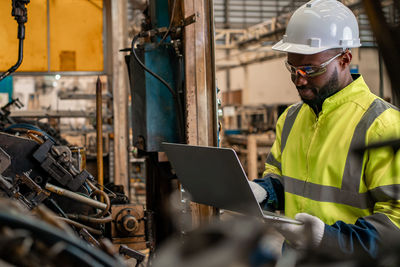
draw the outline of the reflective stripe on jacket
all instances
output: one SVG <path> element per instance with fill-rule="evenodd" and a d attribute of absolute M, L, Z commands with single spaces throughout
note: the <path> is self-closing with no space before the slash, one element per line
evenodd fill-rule
<path fill-rule="evenodd" d="M 351 84 L 324 101 L 321 112 L 316 116 L 312 109 L 306 104 L 300 103 L 293 105 L 286 110 L 279 119 L 276 128 L 276 140 L 267 159 L 264 175 L 280 180 L 284 188 L 285 214 L 290 217 L 301 212 L 306 212 L 318 217 L 327 224 L 331 225 L 340 220 L 346 223 L 354 224 L 358 218 L 363 218 L 374 226 L 377 230 L 400 227 L 400 153 L 395 154 L 393 148 L 389 147 L 368 150 L 364 153 L 356 151 L 360 147 L 376 142 L 400 137 L 400 112 L 394 107 L 376 96 L 370 92 L 362 77 L 358 76 Z"/>

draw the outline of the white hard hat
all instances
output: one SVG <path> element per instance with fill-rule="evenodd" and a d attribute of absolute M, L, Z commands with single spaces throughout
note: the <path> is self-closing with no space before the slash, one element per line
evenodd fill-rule
<path fill-rule="evenodd" d="M 360 47 L 359 30 L 355 16 L 349 8 L 336 0 L 312 0 L 296 10 L 290 19 L 286 29 L 286 32 L 282 40 L 275 44 L 272 49 L 277 51 L 301 54 L 313 54 L 334 48 L 349 48 Z"/>

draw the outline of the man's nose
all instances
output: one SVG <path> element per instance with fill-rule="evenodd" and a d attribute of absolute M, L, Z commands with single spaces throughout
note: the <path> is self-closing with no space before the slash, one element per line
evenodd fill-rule
<path fill-rule="evenodd" d="M 303 86 L 307 84 L 308 82 L 307 78 L 303 76 L 299 73 L 297 73 L 293 75 L 294 77 L 293 76 L 293 81 L 296 87 L 297 86 Z"/>

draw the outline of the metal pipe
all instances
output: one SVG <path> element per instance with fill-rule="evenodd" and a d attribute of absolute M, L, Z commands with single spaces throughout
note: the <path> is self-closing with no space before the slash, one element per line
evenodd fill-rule
<path fill-rule="evenodd" d="M 60 217 L 56 216 L 57 219 L 63 221 L 76 227 L 80 229 L 85 229 L 90 232 L 97 235 L 102 235 L 102 231 L 93 228 L 80 223 L 67 218 Z"/>
<path fill-rule="evenodd" d="M 78 214 L 67 214 L 67 215 L 69 219 L 78 220 L 80 221 L 92 223 L 99 224 L 107 223 L 112 221 L 112 217 L 110 216 L 102 218 L 94 218 L 89 216 Z"/>
<path fill-rule="evenodd" d="M 95 185 L 88 180 L 86 180 L 86 182 L 93 191 L 95 190 L 99 190 Z"/>
<path fill-rule="evenodd" d="M 102 121 L 102 88 L 100 78 L 99 76 L 96 83 L 96 114 L 97 142 L 97 176 L 98 182 L 101 187 L 103 187 L 103 142 Z"/>
<path fill-rule="evenodd" d="M 98 190 L 102 190 L 100 191 L 106 192 L 106 190 L 108 191 L 107 194 L 113 195 L 111 196 L 115 198 L 116 197 L 117 197 L 115 193 L 112 191 L 103 186 L 104 187 L 100 188 L 97 187 L 92 183 L 88 180 L 86 180 L 86 181 L 89 186 L 93 191 Z"/>
<path fill-rule="evenodd" d="M 46 189 L 51 192 L 83 203 L 93 207 L 98 208 L 103 210 L 107 209 L 107 205 L 106 204 L 92 199 L 73 192 L 59 187 L 48 183 L 45 186 Z"/>
<path fill-rule="evenodd" d="M 102 200 L 107 206 L 107 208 L 99 213 L 94 215 L 94 217 L 98 218 L 104 216 L 109 211 L 111 204 L 110 199 L 107 193 L 94 185 L 88 180 L 86 182 L 93 191 L 90 196 L 95 195 L 100 195 Z M 117 196 L 111 191 L 110 191 L 114 196 L 115 197 Z M 104 190 L 104 185 L 103 188 Z"/>
<path fill-rule="evenodd" d="M 100 195 L 101 200 L 104 201 L 107 206 L 106 209 L 102 210 L 102 211 L 95 215 L 93 216 L 97 218 L 104 216 L 109 210 L 111 205 L 110 199 L 106 193 L 104 191 L 97 189 L 91 193 L 91 197 L 93 195 Z"/>

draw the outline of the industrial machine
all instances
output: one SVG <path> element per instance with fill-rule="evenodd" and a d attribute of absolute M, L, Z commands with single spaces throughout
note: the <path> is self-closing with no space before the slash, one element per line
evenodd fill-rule
<path fill-rule="evenodd" d="M 143 206 L 129 204 L 126 197 L 117 192 L 99 186 L 93 176 L 84 169 L 78 168 L 82 159 L 76 158 L 68 146 L 60 145 L 49 135 L 32 125 L 28 124 L 14 124 L 16 127 L 8 126 L 14 134 L 0 132 L 0 196 L 14 200 L 20 204 L 25 212 L 35 212 L 44 205 L 53 212 L 48 215 L 57 223 L 64 222 L 69 224 L 76 234 L 98 249 L 102 248 L 102 239 L 106 237 L 115 243 L 112 247 L 120 248 L 122 254 L 144 256 L 132 249 L 146 249 L 145 230 L 147 226 Z M 110 249 L 109 254 L 116 256 L 118 252 L 113 254 Z"/>
<path fill-rule="evenodd" d="M 130 204 L 127 197 L 117 187 L 107 188 L 85 169 L 85 149 L 71 146 L 59 136 L 59 133 L 46 124 L 19 119 L 11 119 L 9 110 L 10 106 L 23 106 L 17 98 L 0 109 L 0 229 L 0 244 L 7 244 L 7 249 L 2 245 L 1 260 L 20 266 L 73 266 L 125 266 L 122 256 L 136 259 L 138 264 L 144 260 L 145 255 L 136 250 L 146 249 L 147 243 L 145 236 L 147 218 L 143 206 Z M 21 65 L 23 57 L 23 41 L 25 37 L 25 24 L 27 20 L 27 7 L 29 0 L 12 0 L 12 14 L 18 22 L 19 53 L 17 63 L 0 76 L 0 81 L 12 73 Z M 27 217 L 34 213 L 36 218 Z M 6 209 L 7 205 L 15 208 Z"/>

